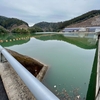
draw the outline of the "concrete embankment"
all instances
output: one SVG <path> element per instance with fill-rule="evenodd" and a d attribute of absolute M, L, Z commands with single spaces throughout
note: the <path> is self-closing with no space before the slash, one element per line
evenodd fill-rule
<path fill-rule="evenodd" d="M 96 89 L 95 96 L 95 100 L 100 100 L 100 37 L 98 37 L 98 55 L 97 62 L 98 60 L 97 65 L 97 71 L 96 84 Z"/>
<path fill-rule="evenodd" d="M 30 91 L 26 86 L 21 79 L 14 70 L 8 62 L 4 62 L 6 63 L 0 63 L 0 75 L 6 91 L 7 95 L 9 99 L 10 100 L 36 100 L 32 93 Z M 19 59 L 19 60 L 22 65 L 25 65 L 25 68 L 28 70 L 35 76 L 40 80 L 42 80 L 42 79 L 44 76 L 46 72 L 48 67 L 40 62 L 36 60 L 26 56 L 20 54 L 13 51 L 8 50 L 11 54 L 12 55 L 17 59 Z M 28 82 L 28 79 L 27 80 Z"/>

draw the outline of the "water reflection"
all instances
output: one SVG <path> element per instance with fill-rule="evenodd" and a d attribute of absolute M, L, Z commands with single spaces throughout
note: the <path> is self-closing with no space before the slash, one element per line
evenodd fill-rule
<path fill-rule="evenodd" d="M 61 40 L 67 42 L 68 42 L 82 48 L 87 49 L 92 49 L 96 48 L 96 45 L 97 41 L 95 38 L 94 39 L 92 34 L 92 38 L 86 38 L 74 37 L 70 35 L 70 37 L 66 37 L 60 34 L 58 34 L 54 35 L 56 34 L 52 35 L 44 36 L 36 37 L 37 39 L 44 40 L 44 41 L 47 40 Z"/>
<path fill-rule="evenodd" d="M 88 33 L 90 32 L 70 32 L 72 33 L 68 32 L 64 32 L 63 35 L 67 37 L 80 37 L 89 38 L 93 38 L 97 39 L 97 34 L 93 32 Z"/>
<path fill-rule="evenodd" d="M 74 33 L 68 33 L 60 34 L 54 33 L 56 34 L 52 33 L 48 33 L 50 34 L 40 34 L 40 35 L 38 34 L 34 34 L 33 36 L 38 39 L 46 41 L 44 40 L 61 40 L 67 42 L 68 42 L 82 48 L 87 49 L 92 49 L 96 48 L 96 45 L 97 39 L 96 35 L 92 34 L 87 34 L 85 37 L 81 38 L 78 34 Z M 5 47 L 11 46 L 13 45 L 22 44 L 28 42 L 30 40 L 30 36 L 28 35 L 24 36 L 26 35 L 18 35 L 12 34 L 10 35 L 0 36 L 0 45 L 1 45 Z"/>
<path fill-rule="evenodd" d="M 30 37 L 28 36 L 17 35 L 17 36 L 10 35 L 6 35 L 2 37 L 1 35 L 0 41 L 0 45 L 4 46 L 2 47 L 7 47 L 15 45 L 20 45 L 24 43 L 27 43 L 30 39 Z"/>
<path fill-rule="evenodd" d="M 87 97 L 86 95 L 86 100 L 95 100 L 95 94 L 96 88 L 96 84 L 97 70 L 97 65 L 98 51 L 98 46 L 96 49 L 95 56 L 92 69 L 91 74 L 90 81 L 88 86 Z"/>

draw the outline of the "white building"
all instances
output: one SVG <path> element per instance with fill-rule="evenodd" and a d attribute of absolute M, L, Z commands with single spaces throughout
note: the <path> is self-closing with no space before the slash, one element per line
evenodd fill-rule
<path fill-rule="evenodd" d="M 86 32 L 87 30 L 87 28 L 83 27 L 79 29 L 79 32 Z"/>
<path fill-rule="evenodd" d="M 97 27 L 81 27 L 69 28 L 65 28 L 61 31 L 64 32 L 100 32 L 100 26 L 95 26 Z"/>
<path fill-rule="evenodd" d="M 100 32 L 100 28 L 97 28 L 96 30 L 95 28 L 95 32 Z"/>

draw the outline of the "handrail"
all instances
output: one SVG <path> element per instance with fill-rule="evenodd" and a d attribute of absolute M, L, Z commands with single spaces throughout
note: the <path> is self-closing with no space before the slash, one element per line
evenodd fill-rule
<path fill-rule="evenodd" d="M 23 81 L 35 97 L 37 100 L 61 100 L 57 97 L 46 87 L 37 79 L 26 69 L 25 69 L 23 65 L 22 65 L 13 57 L 1 46 L 0 47 L 0 51 L 7 60 L 11 65 Z"/>

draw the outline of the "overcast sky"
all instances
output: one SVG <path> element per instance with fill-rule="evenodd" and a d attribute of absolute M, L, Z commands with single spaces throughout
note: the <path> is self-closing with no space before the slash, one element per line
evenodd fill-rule
<path fill-rule="evenodd" d="M 100 10 L 100 0 L 0 0 L 0 15 L 8 17 L 12 17 L 20 19 L 25 21 L 30 25 L 32 25 L 39 22 L 43 21 L 52 22 L 56 22 L 68 20 L 72 18 L 76 17 L 82 14 L 92 10 Z"/>

